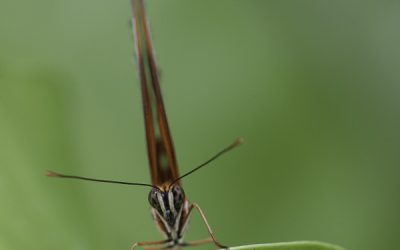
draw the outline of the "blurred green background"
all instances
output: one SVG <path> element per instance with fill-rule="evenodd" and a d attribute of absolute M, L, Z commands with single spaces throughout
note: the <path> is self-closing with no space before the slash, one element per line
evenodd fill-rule
<path fill-rule="evenodd" d="M 189 199 L 201 205 L 220 241 L 231 246 L 244 244 L 304 240 L 321 240 L 360 250 L 395 249 L 399 247 L 400 199 L 399 191 L 400 103 L 400 1 L 264 1 L 260 0 L 244 1 L 170 1 L 150 1 L 147 5 L 162 78 L 162 86 L 169 119 L 182 172 L 190 170 L 239 136 L 244 137 L 246 144 L 183 181 Z M 42 176 L 46 169 L 86 176 L 144 182 L 149 181 L 139 86 L 134 64 L 129 1 L 59 0 L 1 0 L 0 5 L 0 249 L 97 249 L 128 249 L 134 241 L 162 239 L 152 222 L 147 201 L 148 189 L 50 179 Z M 206 229 L 197 215 L 192 219 L 187 238 L 198 239 L 206 236 Z M 213 249 L 209 244 L 201 249 Z"/>

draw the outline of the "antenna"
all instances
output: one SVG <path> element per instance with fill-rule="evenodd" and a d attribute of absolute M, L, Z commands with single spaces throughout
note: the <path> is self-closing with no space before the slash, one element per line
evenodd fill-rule
<path fill-rule="evenodd" d="M 233 143 L 222 150 L 209 159 L 205 162 L 196 167 L 188 172 L 182 175 L 176 179 L 172 181 L 172 183 L 168 186 L 170 187 L 175 183 L 185 177 L 191 174 L 210 163 L 225 153 L 233 149 L 243 143 L 243 139 L 241 138 L 237 138 Z"/>
<path fill-rule="evenodd" d="M 97 182 L 109 183 L 116 184 L 128 185 L 143 186 L 151 187 L 160 190 L 158 187 L 150 184 L 142 183 L 127 182 L 111 180 L 97 179 L 85 177 L 70 175 L 61 174 L 56 172 L 51 171 L 47 171 L 45 175 L 49 177 L 55 177 L 62 178 L 75 179 L 88 181 Z"/>

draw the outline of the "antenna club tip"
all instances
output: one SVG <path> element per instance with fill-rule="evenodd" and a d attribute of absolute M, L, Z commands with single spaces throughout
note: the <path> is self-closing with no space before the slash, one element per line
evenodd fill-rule
<path fill-rule="evenodd" d="M 233 145 L 236 146 L 237 146 L 241 145 L 244 141 L 245 140 L 241 137 L 240 137 L 236 139 Z"/>
<path fill-rule="evenodd" d="M 48 170 L 45 172 L 45 176 L 50 177 L 57 177 L 60 175 L 58 173 Z"/>

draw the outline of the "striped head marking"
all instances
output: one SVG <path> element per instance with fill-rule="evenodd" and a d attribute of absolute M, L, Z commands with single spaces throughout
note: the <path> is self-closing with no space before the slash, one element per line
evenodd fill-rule
<path fill-rule="evenodd" d="M 158 212 L 164 219 L 170 227 L 174 226 L 183 205 L 185 199 L 185 195 L 183 189 L 178 185 L 174 185 L 166 190 L 162 190 L 155 188 L 152 189 L 149 194 L 148 199 L 151 206 L 158 211 Z"/>

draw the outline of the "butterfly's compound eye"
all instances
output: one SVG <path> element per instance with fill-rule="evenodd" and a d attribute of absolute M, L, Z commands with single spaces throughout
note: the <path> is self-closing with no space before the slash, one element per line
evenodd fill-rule
<path fill-rule="evenodd" d="M 158 189 L 154 188 L 149 192 L 148 199 L 148 200 L 151 206 L 156 209 L 157 209 L 157 211 L 160 206 L 158 198 L 158 195 L 157 195 L 160 191 Z"/>
<path fill-rule="evenodd" d="M 182 206 L 183 202 L 184 202 L 185 196 L 183 189 L 180 186 L 176 185 L 174 186 L 173 186 L 171 191 L 174 198 L 174 205 L 176 209 L 177 210 L 179 211 Z"/>

